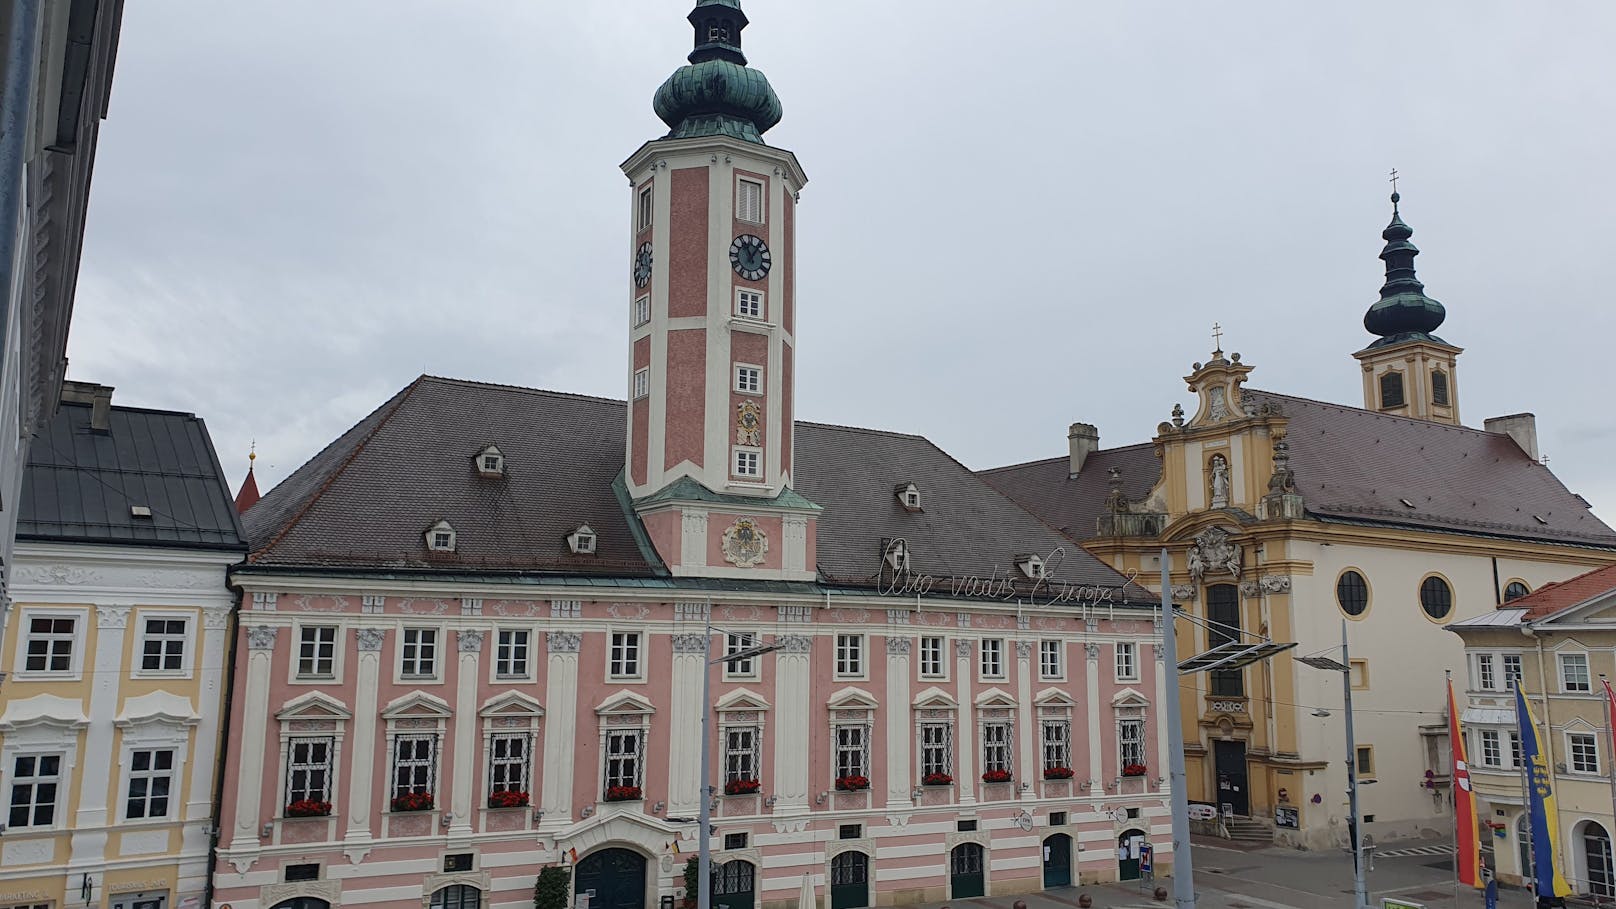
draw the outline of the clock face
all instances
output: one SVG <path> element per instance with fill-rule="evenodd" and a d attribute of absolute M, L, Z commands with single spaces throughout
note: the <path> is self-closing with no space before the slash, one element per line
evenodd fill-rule
<path fill-rule="evenodd" d="M 636 285 L 643 288 L 648 282 L 652 273 L 653 258 L 651 242 L 645 242 L 640 245 L 635 256 L 634 262 L 633 275 Z"/>
<path fill-rule="evenodd" d="M 755 235 L 741 235 L 733 241 L 730 250 L 730 260 L 736 273 L 747 280 L 759 280 L 766 276 L 771 266 L 771 255 L 764 241 Z"/>

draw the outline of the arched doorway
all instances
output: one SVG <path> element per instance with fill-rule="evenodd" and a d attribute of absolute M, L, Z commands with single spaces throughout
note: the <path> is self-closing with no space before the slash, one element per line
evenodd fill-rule
<path fill-rule="evenodd" d="M 755 867 L 752 863 L 742 860 L 732 860 L 721 865 L 715 870 L 712 891 L 712 903 L 715 909 L 753 909 L 755 902 Z"/>
<path fill-rule="evenodd" d="M 330 903 L 325 900 L 313 897 L 299 897 L 282 901 L 274 905 L 271 909 L 330 909 Z"/>
<path fill-rule="evenodd" d="M 1608 832 L 1598 822 L 1586 821 L 1580 827 L 1579 837 L 1588 893 L 1597 897 L 1616 897 L 1616 869 L 1613 869 L 1611 842 Z"/>
<path fill-rule="evenodd" d="M 950 899 L 960 899 L 985 896 L 984 850 L 982 846 L 976 843 L 962 843 L 951 849 L 949 862 L 950 878 Z"/>
<path fill-rule="evenodd" d="M 588 909 L 645 909 L 646 859 L 637 853 L 624 848 L 609 848 L 592 853 L 580 860 L 576 869 L 574 892 L 575 896 L 588 896 Z"/>
<path fill-rule="evenodd" d="M 1145 832 L 1137 829 L 1128 829 L 1118 837 L 1118 854 L 1119 880 L 1124 881 L 1138 880 L 1141 876 L 1140 865 L 1141 852 L 1146 842 Z"/>
<path fill-rule="evenodd" d="M 1045 838 L 1043 842 L 1043 887 L 1047 889 L 1071 885 L 1071 851 L 1072 839 L 1068 834 L 1058 833 Z"/>
<path fill-rule="evenodd" d="M 433 893 L 430 902 L 430 909 L 481 909 L 481 892 L 474 887 L 463 885 L 453 885 L 439 889 Z"/>
<path fill-rule="evenodd" d="M 838 854 L 831 861 L 831 909 L 859 909 L 870 905 L 868 888 L 869 866 L 868 856 L 861 852 L 851 851 Z"/>

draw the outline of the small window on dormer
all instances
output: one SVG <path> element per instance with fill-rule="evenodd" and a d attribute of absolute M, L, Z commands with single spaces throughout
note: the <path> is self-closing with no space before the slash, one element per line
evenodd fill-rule
<path fill-rule="evenodd" d="M 907 510 L 913 512 L 922 510 L 920 493 L 917 486 L 912 483 L 904 483 L 898 485 L 894 490 L 901 505 Z"/>
<path fill-rule="evenodd" d="M 582 525 L 566 537 L 570 551 L 574 554 L 588 555 L 596 553 L 597 535 L 588 525 Z"/>
<path fill-rule="evenodd" d="M 476 467 L 479 473 L 485 476 L 498 476 L 503 474 L 504 464 L 504 457 L 497 447 L 490 445 L 480 451 L 476 457 Z"/>
<path fill-rule="evenodd" d="M 1024 554 L 1016 557 L 1016 565 L 1024 577 L 1037 579 L 1045 577 L 1045 565 L 1041 557 L 1035 554 Z"/>
<path fill-rule="evenodd" d="M 442 551 L 451 552 L 456 550 L 456 533 L 452 526 L 445 520 L 440 520 L 429 528 L 425 535 L 425 540 L 428 548 L 434 551 Z"/>
<path fill-rule="evenodd" d="M 896 540 L 889 543 L 886 548 L 885 559 L 894 570 L 903 571 L 909 569 L 910 555 L 906 542 L 902 540 Z"/>

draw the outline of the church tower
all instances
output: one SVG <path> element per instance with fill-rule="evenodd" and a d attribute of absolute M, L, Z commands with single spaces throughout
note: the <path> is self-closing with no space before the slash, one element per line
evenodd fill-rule
<path fill-rule="evenodd" d="M 1365 314 L 1364 328 L 1380 337 L 1354 356 L 1362 363 L 1365 409 L 1460 426 L 1455 358 L 1463 351 L 1432 334 L 1445 320 L 1445 308 L 1426 294 L 1415 273 L 1414 258 L 1420 252 L 1410 241 L 1413 231 L 1399 216 L 1400 195 L 1394 191 L 1390 197 L 1394 207 L 1392 219 L 1382 235 L 1387 243 L 1379 256 L 1386 264 L 1386 279 L 1377 302 Z"/>
<path fill-rule="evenodd" d="M 694 29 L 694 50 L 655 93 L 654 110 L 671 131 L 644 145 L 621 165 L 631 184 L 628 302 L 630 357 L 625 486 L 660 555 L 675 575 L 813 580 L 812 536 L 818 508 L 792 491 L 795 317 L 794 207 L 806 177 L 792 152 L 766 145 L 761 135 L 781 120 L 782 106 L 763 73 L 747 66 L 741 39 L 748 20 L 738 0 L 699 0 L 688 18 Z"/>

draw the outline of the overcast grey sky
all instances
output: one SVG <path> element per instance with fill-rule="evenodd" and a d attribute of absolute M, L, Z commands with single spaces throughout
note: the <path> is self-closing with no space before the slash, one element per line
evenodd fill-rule
<path fill-rule="evenodd" d="M 1382 280 L 1379 233 L 1389 218 L 1386 172 L 1396 166 L 1427 292 L 1448 306 L 1442 337 L 1466 349 L 1457 377 L 1464 422 L 1525 410 L 1537 413 L 1542 448 L 1568 486 L 1616 516 L 1615 427 L 1607 394 L 1615 280 L 1616 3 L 1589 2 L 910 2 L 746 0 L 745 50 L 782 96 L 786 118 L 766 138 L 797 153 L 810 177 L 799 211 L 799 417 L 922 433 L 975 469 L 1064 453 L 1068 422 L 1096 422 L 1106 447 L 1147 440 L 1175 403 L 1191 401 L 1180 378 L 1208 353 L 1214 319 L 1254 371 L 1253 386 L 1361 405 L 1357 350 L 1371 340 L 1360 323 Z M 71 377 L 117 385 L 121 403 L 192 410 L 206 418 L 233 484 L 255 437 L 265 489 L 421 372 L 615 397 L 625 395 L 629 190 L 616 165 L 664 128 L 651 112 L 650 95 L 689 51 L 688 0 L 571 3 L 399 2 L 163 3 L 127 3 L 109 119 L 104 124 L 69 352 Z"/>

